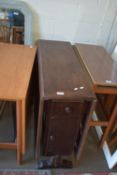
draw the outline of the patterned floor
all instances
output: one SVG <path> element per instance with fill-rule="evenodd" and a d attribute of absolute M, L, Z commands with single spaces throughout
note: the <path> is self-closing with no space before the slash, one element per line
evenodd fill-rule
<path fill-rule="evenodd" d="M 24 170 L 13 170 L 9 169 L 11 170 L 6 170 L 0 169 L 0 175 L 52 175 L 57 174 L 52 172 L 54 171 L 48 170 L 26 170 L 28 171 Z M 116 171 L 115 173 L 84 173 L 70 172 L 65 172 L 67 173 L 63 172 L 65 173 L 56 173 L 59 175 L 117 175 Z"/>
<path fill-rule="evenodd" d="M 117 175 L 117 173 L 66 173 L 64 174 L 60 174 L 63 175 Z"/>
<path fill-rule="evenodd" d="M 52 175 L 50 170 L 33 170 L 35 171 L 31 170 L 27 170 L 29 171 L 23 170 L 0 170 L 0 175 Z"/>

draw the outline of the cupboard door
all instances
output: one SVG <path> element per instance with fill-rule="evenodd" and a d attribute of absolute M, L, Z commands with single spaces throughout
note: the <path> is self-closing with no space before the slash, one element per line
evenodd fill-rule
<path fill-rule="evenodd" d="M 71 103 L 67 103 L 61 102 L 63 103 L 57 103 L 57 102 L 55 103 L 50 105 L 50 107 L 47 113 L 47 119 L 45 135 L 45 147 L 44 154 L 49 155 L 57 155 L 55 154 L 64 155 L 68 155 L 72 153 L 77 136 L 79 130 L 81 119 L 82 119 L 83 103 L 77 103 L 75 102 Z"/>

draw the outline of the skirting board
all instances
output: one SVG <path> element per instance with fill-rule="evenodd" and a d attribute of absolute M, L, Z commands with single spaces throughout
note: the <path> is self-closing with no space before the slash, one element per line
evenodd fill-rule
<path fill-rule="evenodd" d="M 117 149 L 112 155 L 109 149 L 109 147 L 106 141 L 105 140 L 103 147 L 103 151 L 108 165 L 109 169 L 112 169 L 115 165 L 117 162 Z M 99 126 L 94 127 L 96 128 L 96 131 L 99 139 L 100 139 L 103 133 L 102 128 Z M 98 118 L 95 112 L 94 111 L 92 118 L 97 121 L 98 119 Z"/>

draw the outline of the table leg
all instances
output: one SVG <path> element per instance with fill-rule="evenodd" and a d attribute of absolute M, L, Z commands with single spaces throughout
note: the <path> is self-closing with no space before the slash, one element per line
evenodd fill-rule
<path fill-rule="evenodd" d="M 26 140 L 26 109 L 25 100 L 22 100 L 22 127 L 21 125 L 22 129 L 22 154 L 24 155 L 25 154 Z"/>
<path fill-rule="evenodd" d="M 79 147 L 77 153 L 77 160 L 79 160 L 82 152 L 83 147 L 85 143 L 85 142 L 88 132 L 90 125 L 89 124 L 92 116 L 95 109 L 96 104 L 96 100 L 91 102 L 91 107 L 88 115 L 85 123 L 84 130 L 82 136 L 82 138 L 80 140 Z"/>
<path fill-rule="evenodd" d="M 38 160 L 40 155 L 40 145 L 42 130 L 42 119 L 43 115 L 44 101 L 42 100 L 40 100 L 39 109 L 38 121 L 37 132 L 36 146 L 36 160 Z"/>
<path fill-rule="evenodd" d="M 100 142 L 100 147 L 102 147 L 104 143 L 104 142 L 107 138 L 109 133 L 112 128 L 114 122 L 117 114 L 117 103 L 116 103 L 114 108 L 112 112 L 112 115 L 110 117 L 109 123 L 106 129 L 105 130 Z"/>
<path fill-rule="evenodd" d="M 20 164 L 22 159 L 22 147 L 21 149 L 22 143 L 22 135 L 21 131 L 22 127 L 21 124 L 22 126 L 22 105 L 21 101 L 16 101 L 16 115 L 17 129 L 17 163 Z"/>

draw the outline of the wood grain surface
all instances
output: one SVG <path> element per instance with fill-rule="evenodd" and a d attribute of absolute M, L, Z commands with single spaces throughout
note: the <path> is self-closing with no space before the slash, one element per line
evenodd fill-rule
<path fill-rule="evenodd" d="M 19 100 L 25 98 L 31 75 L 33 65 L 35 57 L 36 52 L 36 48 L 34 46 L 33 48 L 29 46 L 10 44 L 0 43 L 0 99 L 15 100 Z"/>
<path fill-rule="evenodd" d="M 93 82 L 95 85 L 112 86 L 117 86 L 117 62 L 113 60 L 109 54 L 107 52 L 102 46 L 93 45 L 81 44 L 76 44 L 75 47 L 76 51 L 77 50 L 80 57 L 78 58 L 81 58 L 91 77 Z"/>
<path fill-rule="evenodd" d="M 85 75 L 84 71 L 79 61 L 78 60 L 76 55 L 74 51 L 69 42 L 55 41 L 40 40 L 38 50 L 38 56 L 39 68 L 40 74 L 39 72 L 40 78 L 40 88 L 41 96 L 48 99 L 63 99 L 67 98 L 71 99 L 88 98 L 94 98 L 94 95 Z"/>

